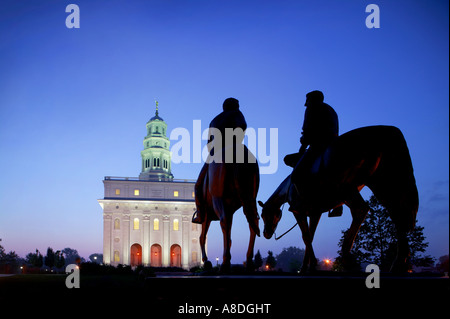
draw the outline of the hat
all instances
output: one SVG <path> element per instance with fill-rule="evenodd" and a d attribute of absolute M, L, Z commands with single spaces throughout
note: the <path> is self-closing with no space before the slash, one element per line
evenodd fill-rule
<path fill-rule="evenodd" d="M 223 103 L 223 110 L 226 111 L 231 110 L 235 110 L 239 109 L 239 102 L 237 99 L 230 97 L 231 98 L 227 98 Z"/>

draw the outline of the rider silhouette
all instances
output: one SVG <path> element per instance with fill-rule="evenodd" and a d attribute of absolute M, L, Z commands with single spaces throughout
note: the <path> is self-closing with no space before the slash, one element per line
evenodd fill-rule
<path fill-rule="evenodd" d="M 292 174 L 294 182 L 307 186 L 310 182 L 312 165 L 326 149 L 339 135 L 339 126 L 338 117 L 334 109 L 329 105 L 323 102 L 325 97 L 321 91 L 311 91 L 306 96 L 304 121 L 302 128 L 302 135 L 300 139 L 301 147 L 298 153 L 291 154 L 287 155 L 284 159 L 285 164 L 294 168 Z M 338 216 L 342 215 L 342 205 L 331 212 L 329 216 Z"/>
<path fill-rule="evenodd" d="M 227 98 L 223 103 L 223 111 L 212 120 L 209 127 L 218 129 L 220 131 L 222 138 L 222 148 L 228 148 L 233 145 L 226 145 L 225 130 L 227 128 L 233 128 L 231 129 L 241 128 L 243 132 L 247 129 L 247 124 L 243 114 L 239 109 L 239 101 L 234 98 Z M 203 185 L 208 169 L 208 163 L 205 163 L 200 173 L 195 186 L 195 199 L 197 210 L 194 214 L 192 220 L 193 223 L 202 224 L 206 215 L 205 203 L 204 205 L 205 200 L 203 196 Z M 258 224 L 259 216 L 246 216 L 249 221 L 250 222 Z M 209 147 L 211 142 L 214 144 L 214 135 L 209 133 L 210 139 L 208 142 Z M 233 140 L 233 144 L 242 143 L 242 141 Z M 215 147 L 213 146 L 208 149 L 215 149 Z"/>

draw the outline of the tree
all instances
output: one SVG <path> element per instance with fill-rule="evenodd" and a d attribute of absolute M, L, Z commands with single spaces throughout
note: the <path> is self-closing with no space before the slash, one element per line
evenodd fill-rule
<path fill-rule="evenodd" d="M 19 267 L 22 263 L 23 265 L 24 260 L 18 256 L 15 252 L 16 251 L 11 251 L 8 253 L 6 253 L 4 248 L 1 244 L 0 246 L 0 273 L 15 273 L 19 272 Z"/>
<path fill-rule="evenodd" d="M 260 268 L 263 264 L 262 256 L 261 255 L 259 249 L 255 255 L 254 260 L 254 265 L 255 269 L 256 269 Z"/>
<path fill-rule="evenodd" d="M 1 245 L 0 246 L 0 260 L 4 260 L 3 259 L 6 255 L 4 247 Z M 0 243 L 2 241 L 1 237 L 0 239 Z"/>
<path fill-rule="evenodd" d="M 68 248 L 69 247 L 62 249 L 62 253 L 66 256 L 65 257 L 66 264 L 73 264 L 77 263 L 84 262 L 84 260 L 85 259 L 81 258 L 76 249 Z"/>
<path fill-rule="evenodd" d="M 449 255 L 444 255 L 439 258 L 439 262 L 436 266 L 437 270 L 441 272 L 449 272 Z"/>
<path fill-rule="evenodd" d="M 55 267 L 59 269 L 63 267 L 64 267 L 65 263 L 65 259 L 63 254 L 62 252 L 58 250 L 55 254 Z"/>
<path fill-rule="evenodd" d="M 25 259 L 27 263 L 35 267 L 40 268 L 43 266 L 43 257 L 41 253 L 40 253 L 38 249 L 36 249 L 36 252 L 27 254 Z"/>
<path fill-rule="evenodd" d="M 303 260 L 306 250 L 291 246 L 287 248 L 283 248 L 282 252 L 276 256 L 276 263 L 278 267 L 284 271 L 291 272 L 297 272 L 302 267 Z"/>
<path fill-rule="evenodd" d="M 269 250 L 268 252 L 268 256 L 266 260 L 266 268 L 270 270 L 274 269 L 276 265 L 276 260 L 274 256 L 273 257 L 273 252 Z"/>
<path fill-rule="evenodd" d="M 52 248 L 50 247 L 48 247 L 46 256 L 45 257 L 44 263 L 48 268 L 49 266 L 50 270 L 54 267 L 55 263 L 55 254 Z"/>
<path fill-rule="evenodd" d="M 98 263 L 99 264 L 103 262 L 103 254 L 96 253 L 89 255 L 89 260 L 94 263 Z"/>
<path fill-rule="evenodd" d="M 360 269 L 362 263 L 370 263 L 377 264 L 382 271 L 388 271 L 390 268 L 396 256 L 397 250 L 397 246 L 396 229 L 387 211 L 378 201 L 373 194 L 368 202 L 370 211 L 360 229 L 352 248 L 352 266 L 353 270 Z M 434 264 L 433 258 L 429 256 L 422 256 L 421 253 L 424 253 L 428 245 L 423 234 L 423 227 L 418 226 L 416 221 L 416 226 L 414 230 L 408 234 L 408 240 L 410 248 L 410 264 L 418 266 L 425 266 Z M 340 250 L 334 264 L 334 269 L 340 269 L 342 265 L 342 252 Z M 341 248 L 347 231 L 343 231 L 343 235 L 338 245 Z"/>

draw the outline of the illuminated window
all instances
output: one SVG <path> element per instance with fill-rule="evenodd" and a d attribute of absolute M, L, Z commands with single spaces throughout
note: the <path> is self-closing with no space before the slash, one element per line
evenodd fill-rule
<path fill-rule="evenodd" d="M 134 191 L 134 195 L 137 196 L 139 196 L 140 193 L 139 189 L 135 189 Z"/>
<path fill-rule="evenodd" d="M 117 217 L 117 219 L 115 219 L 114 224 L 114 229 L 120 229 L 120 221 Z"/>
<path fill-rule="evenodd" d="M 173 222 L 173 229 L 174 231 L 178 231 L 179 229 L 179 221 L 178 219 L 174 219 Z"/>
<path fill-rule="evenodd" d="M 138 218 L 134 218 L 133 225 L 133 229 L 135 230 L 139 230 L 139 220 Z"/>
<path fill-rule="evenodd" d="M 195 198 L 195 192 L 193 190 L 192 195 L 192 197 Z"/>
<path fill-rule="evenodd" d="M 114 251 L 114 261 L 116 262 L 120 262 L 120 258 L 119 251 Z"/>
<path fill-rule="evenodd" d="M 116 195 L 120 195 L 120 189 L 115 189 L 115 193 Z"/>
<path fill-rule="evenodd" d="M 179 192 L 178 191 L 174 191 L 174 197 L 178 197 L 179 196 Z"/>
<path fill-rule="evenodd" d="M 155 218 L 153 222 L 153 229 L 155 230 L 159 230 L 159 219 L 157 218 Z"/>

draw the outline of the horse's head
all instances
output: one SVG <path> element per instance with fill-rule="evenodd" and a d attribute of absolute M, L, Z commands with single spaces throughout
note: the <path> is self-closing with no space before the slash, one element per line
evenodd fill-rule
<path fill-rule="evenodd" d="M 270 239 L 274 233 L 280 220 L 282 216 L 282 210 L 278 207 L 274 207 L 267 203 L 267 201 L 264 205 L 261 201 L 258 201 L 258 204 L 262 207 L 262 211 L 261 216 L 264 222 L 264 229 L 263 234 L 266 239 Z"/>

